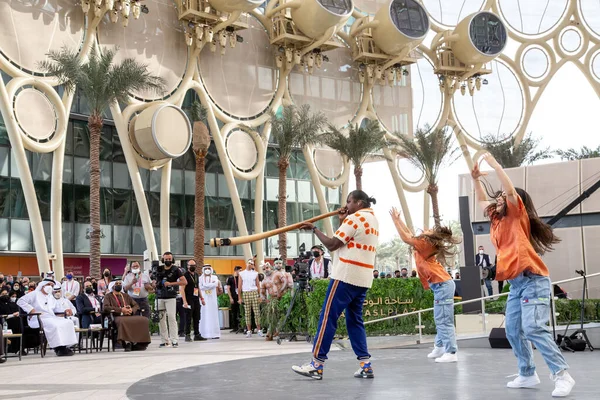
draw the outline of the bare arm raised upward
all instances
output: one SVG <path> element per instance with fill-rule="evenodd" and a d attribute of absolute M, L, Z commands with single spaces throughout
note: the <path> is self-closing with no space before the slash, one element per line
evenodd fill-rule
<path fill-rule="evenodd" d="M 506 195 L 507 200 L 514 204 L 518 204 L 517 195 L 516 191 L 512 182 L 506 173 L 497 161 L 491 154 L 487 153 L 483 158 L 488 164 L 491 167 L 495 170 Z"/>
<path fill-rule="evenodd" d="M 403 221 L 402 221 L 400 212 L 394 207 L 390 211 L 390 215 L 399 234 L 402 240 L 406 243 L 412 246 L 416 243 L 416 240 L 413 233 Z"/>

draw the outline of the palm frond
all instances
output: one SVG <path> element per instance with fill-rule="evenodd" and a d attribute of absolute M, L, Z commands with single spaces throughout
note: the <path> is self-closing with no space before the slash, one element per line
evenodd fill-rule
<path fill-rule="evenodd" d="M 537 149 L 541 139 L 537 138 L 533 138 L 532 134 L 528 132 L 517 146 L 515 136 L 511 135 L 508 139 L 500 135 L 489 134 L 482 138 L 482 142 L 484 149 L 488 151 L 499 163 L 504 168 L 513 168 L 534 163 L 540 160 L 550 158 L 553 154 L 549 147 L 538 150 Z"/>
<path fill-rule="evenodd" d="M 191 117 L 193 121 L 200 121 L 206 123 L 207 113 L 207 111 L 200 101 L 196 100 L 191 104 L 190 111 Z"/>
<path fill-rule="evenodd" d="M 83 64 L 76 51 L 64 47 L 59 50 L 47 53 L 49 60 L 39 63 L 40 68 L 47 76 L 55 76 L 66 91 L 71 92 L 76 88 L 80 90 L 88 102 L 92 113 L 101 114 L 112 102 L 117 101 L 123 103 L 127 102 L 131 92 L 150 91 L 160 93 L 164 92 L 165 80 L 148 72 L 146 65 L 139 63 L 134 58 L 128 58 L 117 64 L 113 63 L 117 48 L 104 48 L 101 55 L 96 52 L 91 53 L 87 62 Z"/>
<path fill-rule="evenodd" d="M 600 145 L 595 149 L 590 148 L 586 146 L 582 146 L 579 150 L 572 148 L 565 150 L 560 149 L 556 150 L 556 154 L 563 160 L 567 160 L 572 161 L 577 160 L 600 157 Z"/>
<path fill-rule="evenodd" d="M 323 143 L 335 150 L 352 162 L 356 166 L 360 168 L 368 157 L 384 158 L 384 155 L 377 153 L 386 146 L 385 133 L 380 127 L 378 121 L 366 120 L 364 126 L 359 126 L 358 124 L 350 125 L 348 131 L 348 135 L 344 135 L 339 129 L 332 125 L 329 125 L 329 129 L 327 133 L 323 135 Z"/>
<path fill-rule="evenodd" d="M 438 175 L 441 167 L 451 165 L 460 156 L 459 152 L 459 148 L 453 146 L 454 142 L 451 134 L 446 132 L 445 128 L 435 129 L 430 129 L 427 125 L 424 128 L 417 131 L 413 138 L 397 133 L 393 133 L 398 142 L 391 145 L 392 149 L 400 156 L 405 158 L 418 169 L 423 172 L 428 183 L 433 185 L 437 184 Z"/>
<path fill-rule="evenodd" d="M 283 107 L 281 115 L 277 115 L 275 112 L 271 111 L 271 133 L 279 147 L 279 153 L 280 159 L 289 160 L 293 150 L 296 148 L 303 148 L 309 145 L 313 145 L 318 143 L 321 137 L 320 132 L 326 122 L 326 116 L 321 112 L 312 113 L 308 105 L 303 105 L 299 107 L 291 105 Z"/>

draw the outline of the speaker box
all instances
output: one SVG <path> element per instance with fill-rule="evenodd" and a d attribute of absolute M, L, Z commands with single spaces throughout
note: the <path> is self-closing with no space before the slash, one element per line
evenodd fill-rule
<path fill-rule="evenodd" d="M 492 328 L 489 337 L 490 346 L 493 348 L 499 348 L 508 349 L 512 348 L 506 336 L 505 328 Z"/>

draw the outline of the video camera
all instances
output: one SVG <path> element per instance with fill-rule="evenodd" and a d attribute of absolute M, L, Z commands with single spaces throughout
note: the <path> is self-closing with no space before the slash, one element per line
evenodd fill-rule
<path fill-rule="evenodd" d="M 168 273 L 158 260 L 154 260 L 151 265 L 150 276 L 151 280 L 156 281 L 156 295 L 158 299 L 174 298 L 177 296 L 178 288 L 177 286 L 165 286 L 164 283 L 166 281 L 166 277 Z M 174 264 L 171 268 L 178 268 Z"/>
<path fill-rule="evenodd" d="M 297 281 L 301 290 L 307 289 L 310 278 L 310 268 L 309 261 L 311 257 L 311 253 L 306 251 L 304 242 L 299 248 L 299 253 L 298 257 L 294 259 L 294 264 L 293 268 L 296 272 Z"/>

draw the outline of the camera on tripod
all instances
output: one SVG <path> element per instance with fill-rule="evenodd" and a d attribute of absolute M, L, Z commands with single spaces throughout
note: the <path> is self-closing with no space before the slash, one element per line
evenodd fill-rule
<path fill-rule="evenodd" d="M 156 282 L 156 295 L 158 299 L 172 298 L 176 297 L 178 291 L 178 287 L 174 286 L 165 286 L 166 278 L 168 273 L 165 269 L 164 265 L 161 265 L 159 261 L 155 260 L 156 261 L 152 261 L 151 267 L 150 274 L 151 279 Z M 170 268 L 176 268 L 175 266 Z"/>
<path fill-rule="evenodd" d="M 299 289 L 304 290 L 308 289 L 308 282 L 310 279 L 310 268 L 309 261 L 311 257 L 311 253 L 306 251 L 304 242 L 299 248 L 299 253 L 298 257 L 294 259 L 294 264 L 293 268 L 296 272 L 297 281 L 299 285 Z"/>

